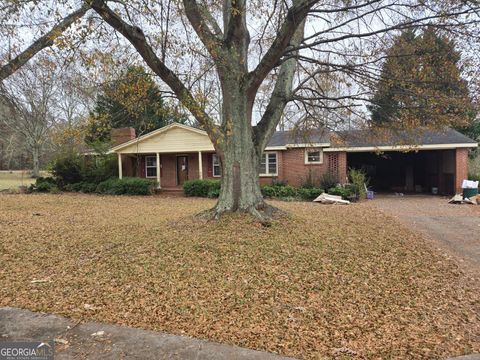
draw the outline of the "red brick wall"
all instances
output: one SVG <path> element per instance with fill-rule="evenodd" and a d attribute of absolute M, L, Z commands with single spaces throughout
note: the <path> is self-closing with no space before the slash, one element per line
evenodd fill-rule
<path fill-rule="evenodd" d="M 455 170 L 455 189 L 457 193 L 463 191 L 461 185 L 463 180 L 468 179 L 468 149 L 456 149 Z"/>
<path fill-rule="evenodd" d="M 259 181 L 261 185 L 272 184 L 274 179 L 285 181 L 290 185 L 298 187 L 304 184 L 309 174 L 316 180 L 320 179 L 321 175 L 328 171 L 335 171 L 339 177 L 340 182 L 345 182 L 347 170 L 346 157 L 346 153 L 324 153 L 323 164 L 305 164 L 304 149 L 299 148 L 277 152 L 278 172 L 278 177 L 260 177 Z M 177 187 L 176 161 L 177 154 L 161 154 L 161 187 Z M 199 179 L 198 162 L 198 153 L 188 153 L 189 179 Z M 202 153 L 202 160 L 203 178 L 220 179 L 217 177 L 213 178 L 212 167 L 211 153 Z M 141 162 L 141 176 L 145 177 L 145 172 L 143 169 L 145 166 L 144 155 Z M 124 169 L 126 167 L 124 162 Z"/>
<path fill-rule="evenodd" d="M 297 148 L 279 152 L 279 157 L 281 172 L 279 168 L 279 180 L 283 180 L 287 181 L 289 185 L 296 186 L 300 186 L 305 183 L 307 177 L 311 174 L 312 178 L 318 181 L 322 175 L 328 171 L 336 172 L 339 177 L 339 182 L 345 182 L 347 169 L 346 158 L 346 152 L 332 153 L 323 153 L 323 164 L 305 164 L 305 149 L 301 148 Z"/>

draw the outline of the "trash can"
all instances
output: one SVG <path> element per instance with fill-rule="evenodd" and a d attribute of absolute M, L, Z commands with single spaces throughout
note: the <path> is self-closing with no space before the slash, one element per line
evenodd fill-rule
<path fill-rule="evenodd" d="M 463 198 L 470 198 L 474 196 L 478 195 L 479 191 L 478 192 L 478 188 L 464 188 L 463 191 Z"/>

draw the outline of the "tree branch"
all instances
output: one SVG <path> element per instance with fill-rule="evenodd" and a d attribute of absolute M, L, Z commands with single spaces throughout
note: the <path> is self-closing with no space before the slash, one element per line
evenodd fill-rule
<path fill-rule="evenodd" d="M 249 97 L 249 101 L 253 102 L 257 89 L 271 70 L 275 67 L 287 48 L 296 30 L 305 19 L 312 6 L 320 0 L 298 0 L 293 7 L 290 8 L 284 21 L 275 39 L 270 47 L 255 69 L 248 74 L 247 79 L 248 87 L 247 93 Z"/>
<path fill-rule="evenodd" d="M 85 3 L 81 8 L 67 16 L 61 22 L 56 25 L 48 32 L 35 41 L 25 50 L 6 64 L 0 67 L 0 81 L 2 81 L 12 74 L 39 52 L 45 48 L 52 46 L 56 38 L 58 37 L 77 20 L 81 18 L 86 13 L 90 7 Z"/>
<path fill-rule="evenodd" d="M 188 89 L 173 71 L 170 70 L 157 56 L 147 41 L 145 36 L 140 28 L 131 25 L 127 23 L 101 0 L 93 0 L 91 3 L 92 8 L 113 28 L 122 34 L 136 49 L 151 69 L 170 87 L 177 97 L 180 102 L 187 108 L 208 133 L 212 141 L 216 144 L 221 135 L 218 128 L 213 121 L 200 106 Z"/>
<path fill-rule="evenodd" d="M 207 9 L 199 7 L 196 0 L 183 0 L 186 15 L 190 23 L 206 48 L 209 52 L 213 59 L 217 59 L 220 54 L 221 43 L 222 39 L 217 34 L 221 31 L 218 25 Z M 214 32 L 211 31 L 208 24 L 211 24 Z"/>
<path fill-rule="evenodd" d="M 266 146 L 268 141 L 273 134 L 280 120 L 286 105 L 291 99 L 293 83 L 293 78 L 296 70 L 297 60 L 294 56 L 282 63 L 270 100 L 264 113 L 260 121 L 254 129 L 254 140 L 256 148 L 258 154 L 261 154 Z M 304 35 L 305 19 L 299 26 L 291 39 L 290 44 L 293 46 L 297 46 L 302 42 Z"/>

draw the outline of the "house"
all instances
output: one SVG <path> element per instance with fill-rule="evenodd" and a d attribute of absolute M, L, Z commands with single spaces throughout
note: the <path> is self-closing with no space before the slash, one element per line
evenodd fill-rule
<path fill-rule="evenodd" d="M 276 131 L 265 150 L 260 166 L 259 175 L 261 184 L 270 184 L 275 180 L 283 181 L 293 186 L 300 186 L 310 179 L 318 179 L 326 172 L 334 173 L 342 183 L 347 182 L 347 168 L 360 168 L 366 171 L 371 180 L 371 184 L 376 191 L 429 192 L 435 190 L 440 193 L 449 194 L 460 190 L 462 180 L 467 178 L 468 170 L 468 151 L 479 146 L 476 142 L 452 129 L 437 130 L 418 129 L 414 131 L 372 130 L 360 130 L 331 132 L 318 130 L 300 134 L 292 131 Z M 206 132 L 189 126 L 175 123 L 136 138 L 132 128 L 115 129 L 112 135 L 113 147 L 110 152 L 118 154 L 119 168 L 119 176 L 133 176 L 156 179 L 160 187 L 165 189 L 178 188 L 188 179 L 221 178 L 221 166 L 213 146 Z"/>

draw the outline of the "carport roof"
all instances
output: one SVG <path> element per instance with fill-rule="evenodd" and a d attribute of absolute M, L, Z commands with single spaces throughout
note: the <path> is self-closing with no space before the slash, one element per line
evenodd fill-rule
<path fill-rule="evenodd" d="M 437 130 L 421 128 L 422 129 L 403 130 L 382 129 L 337 131 L 334 136 L 331 136 L 331 147 L 358 148 L 385 147 L 424 146 L 447 145 L 445 146 L 460 145 L 463 147 L 477 147 L 477 142 L 455 130 L 450 128 L 438 129 Z"/>

